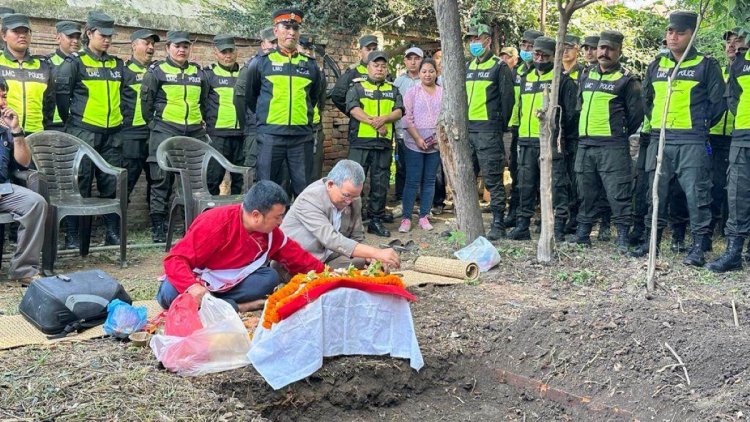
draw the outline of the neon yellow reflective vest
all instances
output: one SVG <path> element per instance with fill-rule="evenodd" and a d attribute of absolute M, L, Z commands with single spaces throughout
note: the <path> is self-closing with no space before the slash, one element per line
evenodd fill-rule
<path fill-rule="evenodd" d="M 100 57 L 85 48 L 67 57 L 56 73 L 57 99 L 58 110 L 66 125 L 72 125 L 99 133 L 110 133 L 119 131 L 123 120 L 121 109 L 121 93 L 124 65 L 123 60 L 105 53 Z"/>
<path fill-rule="evenodd" d="M 348 112 L 357 107 L 361 108 L 368 116 L 375 117 L 385 116 L 400 108 L 403 114 L 404 108 L 402 98 L 397 88 L 389 82 L 385 81 L 376 83 L 368 79 L 360 81 L 356 80 L 348 92 L 346 112 Z M 349 139 L 350 147 L 357 148 L 378 148 L 385 149 L 392 148 L 394 123 L 386 123 L 386 134 L 382 135 L 371 125 L 363 123 L 352 117 L 349 122 Z"/>
<path fill-rule="evenodd" d="M 56 51 L 48 56 L 48 61 L 53 65 L 53 74 L 58 67 L 64 62 L 66 56 L 58 49 Z M 56 105 L 53 116 L 52 123 L 53 126 L 62 126 L 63 124 L 62 118 L 60 117 L 59 112 Z"/>
<path fill-rule="evenodd" d="M 142 82 L 141 91 L 142 112 L 145 120 L 150 123 L 151 129 L 173 134 L 190 135 L 203 131 L 203 124 L 202 108 L 206 102 L 208 93 L 207 80 L 204 72 L 198 64 L 190 62 L 180 67 L 169 58 L 163 61 L 156 62 L 150 66 Z"/>
<path fill-rule="evenodd" d="M 144 66 L 135 59 L 131 57 L 125 64 L 124 75 L 124 85 L 122 91 L 122 96 L 121 109 L 123 116 L 123 131 L 126 131 L 134 137 L 142 138 L 149 136 L 149 130 L 143 116 L 141 108 L 141 87 L 144 76 L 147 70 L 147 66 Z"/>
<path fill-rule="evenodd" d="M 54 88 L 49 86 L 52 79 L 52 72 L 51 65 L 45 57 L 29 55 L 28 51 L 21 62 L 17 61 L 6 49 L 0 56 L 0 73 L 8 85 L 7 100 L 8 106 L 17 112 L 21 125 L 27 133 L 42 131 L 46 125 L 51 122 L 54 111 L 55 101 Z"/>
<path fill-rule="evenodd" d="M 687 54 L 674 81 L 671 99 L 667 109 L 665 124 L 666 132 L 666 141 L 680 144 L 705 143 L 708 136 L 709 128 L 718 122 L 726 109 L 726 102 L 723 96 L 725 87 L 718 61 L 693 50 Z M 644 82 L 644 94 L 646 106 L 646 114 L 651 116 L 652 135 L 658 136 L 662 126 L 662 118 L 667 98 L 668 78 L 676 65 L 674 56 L 670 53 L 665 55 L 660 55 L 649 65 Z"/>
<path fill-rule="evenodd" d="M 727 110 L 722 117 L 718 124 L 714 125 L 711 129 L 709 134 L 713 135 L 728 137 L 731 137 L 734 124 L 734 116 L 731 111 Z M 729 66 L 726 66 L 722 71 L 725 83 L 727 82 L 729 77 Z M 712 141 L 712 147 L 716 146 Z M 726 148 L 730 147 L 726 144 Z"/>
<path fill-rule="evenodd" d="M 500 133 L 506 129 L 513 107 L 513 73 L 502 60 L 494 56 L 488 56 L 484 61 L 472 60 L 466 66 L 466 85 L 468 105 L 468 126 L 469 132 L 491 132 Z"/>
<path fill-rule="evenodd" d="M 598 66 L 587 71 L 581 80 L 579 89 L 581 94 L 581 111 L 579 121 L 579 137 L 582 144 L 599 145 L 626 145 L 630 134 L 635 133 L 641 124 L 643 117 L 643 108 L 639 82 L 629 71 L 618 65 L 615 69 L 603 73 Z"/>
<path fill-rule="evenodd" d="M 297 52 L 287 55 L 276 49 L 260 56 L 251 62 L 247 73 L 248 81 L 248 95 L 246 99 L 248 105 L 256 114 L 256 125 L 258 134 L 289 135 L 300 136 L 312 134 L 314 107 L 319 101 L 320 90 L 324 89 L 321 82 L 320 71 L 314 59 Z"/>
<path fill-rule="evenodd" d="M 233 100 L 235 87 L 240 70 L 238 63 L 231 69 L 227 69 L 216 63 L 204 69 L 206 76 L 209 89 L 207 103 L 204 107 L 207 130 L 210 135 L 225 136 L 240 136 L 242 133 Z"/>
<path fill-rule="evenodd" d="M 750 50 L 743 57 L 737 57 L 730 70 L 729 89 L 729 101 L 736 113 L 735 115 L 732 145 L 740 143 L 745 144 L 741 146 L 750 147 Z"/>
<path fill-rule="evenodd" d="M 526 140 L 533 140 L 538 141 L 540 134 L 540 121 L 537 115 L 537 110 L 542 108 L 544 96 L 544 90 L 551 86 L 552 77 L 554 72 L 550 71 L 540 76 L 536 71 L 529 71 L 522 79 L 519 98 L 519 141 Z"/>
<path fill-rule="evenodd" d="M 517 127 L 520 125 L 519 116 L 519 112 L 518 108 L 520 101 L 520 84 L 523 77 L 528 72 L 533 69 L 533 65 L 522 60 L 514 69 L 514 103 L 511 115 L 509 126 Z"/>

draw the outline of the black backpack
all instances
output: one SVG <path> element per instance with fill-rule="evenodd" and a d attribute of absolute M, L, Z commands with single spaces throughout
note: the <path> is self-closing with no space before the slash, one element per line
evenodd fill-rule
<path fill-rule="evenodd" d="M 34 280 L 29 286 L 19 306 L 20 313 L 36 327 L 51 339 L 64 337 L 73 332 L 78 332 L 104 323 L 108 313 L 107 308 L 109 302 L 117 298 L 131 305 L 131 299 L 122 286 L 113 278 L 102 270 L 91 270 L 64 275 L 58 275 Z"/>

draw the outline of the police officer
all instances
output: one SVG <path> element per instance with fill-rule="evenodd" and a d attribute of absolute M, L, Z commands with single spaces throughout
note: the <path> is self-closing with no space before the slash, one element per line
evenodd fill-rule
<path fill-rule="evenodd" d="M 51 65 L 45 57 L 31 55 L 29 49 L 32 39 L 32 33 L 28 16 L 21 14 L 8 14 L 2 21 L 2 37 L 6 45 L 0 58 L 0 69 L 9 87 L 7 95 L 8 106 L 18 113 L 19 121 L 27 134 L 42 131 L 51 122 L 55 105 L 55 89 Z"/>
<path fill-rule="evenodd" d="M 60 21 L 55 24 L 56 30 L 56 40 L 58 47 L 55 52 L 51 53 L 47 58 L 53 67 L 53 74 L 56 74 L 57 69 L 64 61 L 66 57 L 80 49 L 81 27 L 79 23 L 70 21 Z M 48 129 L 64 130 L 64 126 L 56 106 L 55 107 L 53 118 L 51 123 L 44 128 Z"/>
<path fill-rule="evenodd" d="M 475 173 L 481 172 L 490 195 L 490 206 L 493 216 L 491 228 L 487 236 L 488 240 L 497 240 L 506 236 L 504 221 L 506 198 L 503 182 L 504 150 L 502 135 L 507 128 L 513 106 L 513 74 L 507 64 L 492 53 L 491 44 L 492 40 L 489 26 L 481 24 L 467 32 L 470 53 L 473 58 L 466 66 L 466 83 L 469 113 L 468 120 L 469 137 Z"/>
<path fill-rule="evenodd" d="M 303 21 L 302 12 L 296 9 L 280 9 L 273 14 L 274 32 L 278 41 L 278 48 L 252 61 L 247 72 L 246 105 L 256 114 L 258 139 L 257 176 L 259 180 L 273 180 L 279 184 L 281 164 L 286 160 L 289 168 L 291 183 L 294 193 L 298 196 L 307 185 L 307 168 L 312 166 L 313 136 L 312 124 L 315 106 L 317 105 L 322 87 L 319 69 L 314 59 L 298 52 L 297 46 L 300 35 L 300 26 Z"/>
<path fill-rule="evenodd" d="M 620 65 L 624 35 L 616 31 L 603 31 L 598 44 L 598 66 L 590 69 L 580 83 L 580 95 L 579 144 L 575 159 L 576 179 L 581 202 L 575 241 L 579 244 L 591 246 L 590 235 L 592 225 L 599 213 L 599 199 L 603 190 L 612 210 L 617 230 L 616 245 L 621 252 L 627 252 L 629 227 L 631 220 L 631 160 L 629 152 L 629 135 L 637 132 L 643 119 L 643 108 L 639 78 Z"/>
<path fill-rule="evenodd" d="M 207 100 L 208 92 L 207 79 L 200 65 L 189 61 L 191 46 L 188 32 L 183 31 L 168 31 L 166 39 L 166 48 L 167 56 L 165 60 L 153 62 L 143 78 L 141 88 L 141 108 L 144 120 L 148 123 L 150 129 L 148 162 L 153 182 L 151 189 L 150 204 L 150 215 L 152 226 L 152 239 L 156 244 L 166 240 L 165 225 L 174 178 L 174 174 L 162 171 L 156 160 L 156 152 L 160 144 L 168 138 L 180 135 L 207 141 L 201 110 Z"/>
<path fill-rule="evenodd" d="M 709 140 L 711 149 L 712 179 L 713 184 L 711 209 L 712 213 L 711 230 L 712 235 L 717 225 L 719 226 L 719 232 L 723 234 L 723 227 L 726 222 L 728 214 L 727 203 L 726 179 L 729 157 L 729 149 L 734 119 L 733 115 L 728 109 L 717 124 L 710 129 Z M 728 64 L 722 69 L 725 82 L 728 80 L 729 70 L 737 55 L 737 39 L 741 32 L 741 28 L 735 28 L 724 33 L 723 38 L 725 42 L 725 52 Z"/>
<path fill-rule="evenodd" d="M 576 173 L 574 170 L 574 166 L 578 142 L 577 138 L 570 136 L 570 142 L 565 142 L 564 149 L 568 174 L 571 190 L 569 193 L 570 205 L 570 216 L 566 222 L 565 233 L 574 233 L 577 225 L 577 216 L 580 204 L 577 190 Z M 585 69 L 578 61 L 580 39 L 578 36 L 567 34 L 565 38 L 562 62 L 563 66 L 563 73 L 567 74 L 577 85 Z"/>
<path fill-rule="evenodd" d="M 519 186 L 519 217 L 516 225 L 507 237 L 516 240 L 530 240 L 529 219 L 534 215 L 539 187 L 540 169 L 539 165 L 540 149 L 540 121 L 536 115 L 536 111 L 542 108 L 544 98 L 544 90 L 551 85 L 554 65 L 553 61 L 556 45 L 555 39 L 547 37 L 537 37 L 534 42 L 534 69 L 521 77 L 518 112 L 519 118 L 518 162 Z M 563 241 L 565 221 L 569 216 L 569 181 L 564 154 L 558 153 L 556 145 L 557 134 L 553 132 L 552 141 L 552 198 L 554 210 L 554 235 L 557 242 Z M 563 142 L 569 142 L 568 134 L 573 133 L 577 136 L 576 131 L 571 129 L 578 123 L 577 102 L 577 90 L 575 82 L 563 73 L 560 85 L 561 129 L 566 137 Z"/>
<path fill-rule="evenodd" d="M 378 49 L 378 38 L 374 35 L 369 34 L 360 37 L 358 41 L 359 47 L 358 53 L 360 62 L 351 66 L 340 76 L 331 92 L 331 99 L 334 104 L 341 112 L 346 114 L 346 99 L 347 93 L 355 78 L 367 78 L 367 59 L 370 53 Z"/>
<path fill-rule="evenodd" d="M 148 201 L 153 181 L 147 163 L 148 153 L 148 142 L 150 135 L 150 131 L 141 111 L 141 86 L 147 70 L 153 61 L 155 50 L 155 44 L 160 41 L 160 36 L 148 29 L 138 29 L 130 35 L 132 55 L 125 63 L 121 108 L 123 116 L 123 129 L 114 136 L 119 139 L 122 146 L 122 157 L 123 167 L 127 169 L 129 198 L 142 172 L 145 172 L 147 187 L 146 196 Z"/>
<path fill-rule="evenodd" d="M 261 42 L 257 54 L 248 60 L 242 68 L 236 81 L 234 93 L 234 103 L 238 121 L 243 129 L 244 138 L 244 166 L 250 168 L 253 180 L 256 180 L 257 145 L 256 115 L 247 107 L 245 97 L 247 85 L 247 71 L 252 61 L 256 60 L 264 54 L 269 52 L 277 47 L 277 41 L 272 27 L 268 27 L 260 31 L 259 36 Z"/>
<path fill-rule="evenodd" d="M 93 147 L 108 163 L 116 167 L 121 167 L 122 146 L 113 135 L 121 129 L 123 118 L 120 108 L 124 69 L 124 64 L 122 60 L 107 53 L 111 45 L 114 32 L 114 20 L 103 12 L 93 11 L 88 14 L 87 22 L 83 37 L 83 49 L 67 57 L 59 69 L 56 76 L 58 111 L 66 127 L 66 132 L 82 140 Z M 96 171 L 91 161 L 87 159 L 83 162 L 79 182 L 81 193 L 85 198 L 91 196 L 91 185 L 95 175 L 97 180 L 97 189 L 101 198 L 114 198 L 116 193 L 116 177 Z M 117 215 L 113 213 L 105 216 L 106 233 L 105 244 L 117 246 L 120 242 L 120 221 Z M 77 219 L 69 218 L 67 226 L 66 247 L 74 248 L 78 245 L 77 231 Z"/>
<path fill-rule="evenodd" d="M 326 78 L 324 70 L 318 62 L 322 87 L 317 104 L 314 109 L 313 122 L 314 143 L 313 150 L 313 163 L 308 174 L 308 182 L 316 181 L 322 177 L 324 158 L 324 142 L 325 138 L 323 128 L 321 115 L 325 105 L 326 95 Z M 311 38 L 307 36 L 301 36 L 300 41 L 299 50 L 304 54 L 311 57 L 316 58 L 314 46 Z"/>
<path fill-rule="evenodd" d="M 667 80 L 676 63 L 684 56 L 684 60 L 673 84 L 681 88 L 673 91 L 665 122 L 666 140 L 657 194 L 664 200 L 659 202 L 657 234 L 657 246 L 666 222 L 666 200 L 668 196 L 670 183 L 676 179 L 685 193 L 688 206 L 693 245 L 683 262 L 687 265 L 704 266 L 704 253 L 710 244 L 711 198 L 710 162 L 706 153 L 706 144 L 709 128 L 718 123 L 726 107 L 723 97 L 724 83 L 718 61 L 701 53 L 694 48 L 687 50 L 691 36 L 696 27 L 697 15 L 692 12 L 677 11 L 670 14 L 666 40 L 670 52 L 664 56 L 659 56 L 648 66 L 643 85 L 646 111 L 652 126 L 652 139 L 658 139 L 667 93 Z M 658 142 L 651 142 L 648 149 L 646 169 L 649 174 L 649 188 L 653 189 Z M 633 253 L 634 257 L 646 255 L 649 250 L 648 235 L 645 240 Z M 646 226 L 652 222 L 647 217 Z"/>
<path fill-rule="evenodd" d="M 519 120 L 518 109 L 520 90 L 520 82 L 523 76 L 533 69 L 533 44 L 535 39 L 544 35 L 541 31 L 533 30 L 527 30 L 523 33 L 521 42 L 519 45 L 519 61 L 513 69 L 514 83 L 514 103 L 509 124 L 510 125 L 511 141 L 509 150 L 510 154 L 508 161 L 509 171 L 512 179 L 509 203 L 509 210 L 504 222 L 506 227 L 514 227 L 518 217 L 517 212 L 519 203 L 518 180 L 518 134 Z"/>
<path fill-rule="evenodd" d="M 597 48 L 599 41 L 599 34 L 584 37 L 584 41 L 580 44 L 583 51 L 583 56 L 585 63 L 579 74 L 579 81 L 585 79 L 589 70 L 598 67 Z M 611 210 L 605 194 L 602 189 L 602 195 L 599 200 L 600 216 L 601 220 L 599 228 L 598 240 L 603 241 L 610 241 Z"/>
<path fill-rule="evenodd" d="M 367 214 L 370 220 L 366 231 L 384 237 L 390 237 L 390 232 L 383 224 L 387 193 L 389 184 L 394 130 L 394 123 L 400 119 L 405 111 L 401 95 L 396 87 L 385 80 L 388 69 L 388 57 L 383 51 L 373 51 L 368 57 L 367 66 L 368 74 L 366 78 L 356 78 L 348 92 L 346 112 L 351 116 L 349 123 L 349 151 L 348 158 L 361 164 L 365 171 L 370 173 L 370 191 L 367 203 Z"/>
<path fill-rule="evenodd" d="M 750 99 L 750 51 L 744 51 L 743 54 L 737 54 L 731 66 L 727 90 L 727 94 L 730 112 L 735 116 L 729 155 L 730 159 L 727 180 L 728 201 L 729 209 L 726 230 L 728 241 L 726 252 L 717 259 L 705 266 L 710 270 L 716 272 L 725 272 L 742 268 L 742 253 L 743 243 L 750 233 L 750 107 L 748 103 Z"/>
<path fill-rule="evenodd" d="M 209 89 L 208 100 L 204 105 L 204 114 L 211 145 L 232 163 L 236 165 L 243 165 L 245 159 L 244 154 L 244 138 L 233 100 L 236 81 L 239 75 L 240 67 L 237 61 L 237 52 L 234 38 L 230 35 L 220 34 L 214 37 L 214 52 L 217 62 L 204 69 Z M 207 178 L 209 191 L 214 195 L 219 195 L 219 187 L 225 175 L 224 168 L 212 160 L 209 165 Z M 230 193 L 237 196 L 243 192 L 243 178 L 241 174 L 231 173 L 231 182 Z"/>

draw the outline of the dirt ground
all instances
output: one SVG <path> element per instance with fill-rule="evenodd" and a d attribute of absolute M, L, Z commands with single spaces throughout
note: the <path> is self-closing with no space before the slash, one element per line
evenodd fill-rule
<path fill-rule="evenodd" d="M 418 374 L 404 361 L 387 357 L 346 356 L 327 359 L 321 371 L 281 390 L 273 391 L 252 367 L 196 378 L 182 378 L 161 369 L 148 348 L 137 348 L 109 338 L 50 347 L 26 347 L 0 352 L 0 420 L 120 420 L 427 421 L 575 421 L 638 420 L 671 421 L 745 421 L 750 413 L 750 333 L 750 285 L 747 271 L 718 276 L 701 269 L 685 268 L 681 258 L 666 250 L 659 262 L 658 290 L 648 295 L 645 291 L 645 260 L 619 256 L 610 244 L 594 241 L 594 248 L 586 249 L 566 244 L 558 246 L 557 261 L 546 267 L 535 262 L 535 242 L 497 241 L 502 263 L 482 276 L 479 283 L 440 287 L 429 286 L 413 289 L 419 300 L 411 307 L 425 366 Z M 156 249 L 129 250 L 129 269 L 117 268 L 115 251 L 97 252 L 86 258 L 63 257 L 58 268 L 64 272 L 99 266 L 119 278 L 135 300 L 154 297 L 163 252 Z M 414 231 L 398 238 L 415 241 L 421 249 L 401 256 L 407 269 L 419 254 L 449 257 L 457 246 L 439 235 L 451 213 L 435 218 L 435 232 Z M 24 290 L 15 286 L 0 287 L 0 313 L 13 314 Z M 714 256 L 723 250 L 723 240 L 716 239 Z M 378 245 L 383 240 L 369 237 L 367 242 Z M 735 326 L 732 302 L 735 306 L 739 327 Z M 667 343 L 685 364 L 681 367 Z"/>

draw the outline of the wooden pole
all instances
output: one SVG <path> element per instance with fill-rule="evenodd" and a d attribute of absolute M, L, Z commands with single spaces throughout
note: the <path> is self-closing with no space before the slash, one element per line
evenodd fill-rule
<path fill-rule="evenodd" d="M 457 0 L 434 0 L 434 7 L 440 35 L 443 54 L 443 81 L 444 87 L 442 108 L 438 121 L 437 132 L 441 158 L 448 181 L 453 190 L 454 205 L 458 230 L 465 232 L 467 243 L 485 234 L 476 191 L 475 180 L 468 137 L 468 108 L 465 82 L 466 78 L 464 51 Z"/>

